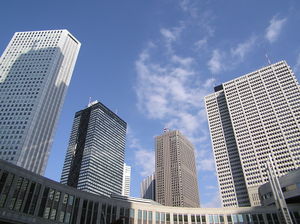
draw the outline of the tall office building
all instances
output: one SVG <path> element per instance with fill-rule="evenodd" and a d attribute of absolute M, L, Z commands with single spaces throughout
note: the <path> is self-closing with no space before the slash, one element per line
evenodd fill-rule
<path fill-rule="evenodd" d="M 95 101 L 89 104 L 87 108 L 77 112 L 75 115 L 68 147 L 63 168 L 61 179 L 61 183 L 89 192 L 96 194 L 100 194 L 108 196 L 113 193 L 121 195 L 122 193 L 123 172 L 126 129 L 127 125 L 125 121 L 124 121 L 100 102 Z"/>
<path fill-rule="evenodd" d="M 197 177 L 195 161 L 194 148 L 190 141 L 183 136 L 179 131 L 175 130 L 176 131 L 166 131 L 160 136 L 155 137 L 155 151 L 156 165 L 155 169 L 156 185 L 156 200 L 157 202 L 167 206 L 190 207 L 199 207 L 199 199 Z"/>
<path fill-rule="evenodd" d="M 131 173 L 131 166 L 126 165 L 126 163 L 124 163 L 123 172 L 122 190 L 122 195 L 125 196 L 129 197 L 130 195 L 130 189 Z"/>
<path fill-rule="evenodd" d="M 212 143 L 216 164 L 220 190 L 223 206 L 255 206 L 260 205 L 258 193 L 258 187 L 268 180 L 265 166 L 270 154 L 275 162 L 277 171 L 277 175 L 281 176 L 300 166 L 300 91 L 298 82 L 289 66 L 285 61 L 281 61 L 222 84 L 222 85 L 215 87 L 215 93 L 206 96 L 205 100 Z"/>
<path fill-rule="evenodd" d="M 155 197 L 155 187 L 156 189 L 155 182 L 155 173 L 152 174 L 148 176 L 142 181 L 140 189 L 141 193 L 141 198 L 148 199 L 150 199 L 154 201 L 156 200 Z"/>
<path fill-rule="evenodd" d="M 44 173 L 50 150 L 53 139 L 54 131 L 72 74 L 80 47 L 80 42 L 66 30 L 50 30 L 46 31 L 16 32 L 12 38 L 0 59 L 0 158 L 9 161 L 26 169 L 42 175 Z"/>

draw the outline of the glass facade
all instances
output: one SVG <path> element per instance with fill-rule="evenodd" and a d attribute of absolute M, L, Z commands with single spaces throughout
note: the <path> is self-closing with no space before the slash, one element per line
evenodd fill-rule
<path fill-rule="evenodd" d="M 52 181 L 40 176 L 31 177 L 25 170 L 6 163 L 3 169 L 1 160 L 0 165 L 0 224 L 5 214 L 10 214 L 10 217 L 19 217 L 23 220 L 22 223 L 49 223 L 50 220 L 53 223 L 86 224 L 105 224 L 117 222 L 124 224 L 227 224 L 278 224 L 280 219 L 274 207 L 250 208 L 244 208 L 240 210 L 237 208 L 223 209 L 225 208 L 215 209 L 213 214 L 210 209 L 194 208 L 185 208 L 167 207 L 159 205 L 155 205 L 148 202 L 140 203 L 132 201 L 122 201 L 118 198 L 109 198 L 95 195 L 78 190 Z M 290 209 L 292 218 L 295 223 L 299 222 L 300 216 L 300 206 Z M 14 172 L 10 171 L 9 166 L 14 166 Z M 186 212 L 181 212 L 183 208 Z M 236 213 L 231 212 L 236 211 Z"/>
<path fill-rule="evenodd" d="M 100 102 L 94 102 L 85 109 L 77 112 L 75 115 L 67 152 L 61 178 L 61 183 L 74 187 L 81 190 L 96 194 L 110 196 L 112 193 L 117 194 L 122 194 L 123 173 L 125 146 L 125 142 L 127 123 L 120 118 Z M 113 217 L 115 217 L 115 210 L 111 211 L 112 208 L 108 208 L 107 212 Z"/>

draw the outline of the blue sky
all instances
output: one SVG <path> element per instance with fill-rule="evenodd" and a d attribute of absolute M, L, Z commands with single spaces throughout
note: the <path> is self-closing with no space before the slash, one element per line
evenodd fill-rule
<path fill-rule="evenodd" d="M 273 63 L 285 59 L 298 75 L 300 71 L 300 35 L 299 31 L 300 17 L 300 2 L 296 1 L 222 0 L 163 0 L 97 1 L 55 0 L 47 1 L 29 0 L 25 1 L 11 0 L 2 2 L 0 10 L 0 49 L 2 53 L 15 31 L 22 31 L 56 29 L 67 29 L 80 41 L 82 45 L 62 112 L 58 123 L 54 141 L 45 176 L 59 181 L 72 123 L 75 112 L 84 108 L 90 98 L 100 101 L 114 111 L 128 123 L 128 131 L 126 147 L 126 162 L 132 166 L 131 196 L 139 196 L 139 185 L 142 179 L 154 170 L 154 136 L 161 134 L 164 127 L 181 130 L 196 146 L 198 179 L 202 207 L 220 206 L 218 189 L 203 97 L 213 91 L 213 86 L 229 80 L 267 65 L 266 52 Z"/>

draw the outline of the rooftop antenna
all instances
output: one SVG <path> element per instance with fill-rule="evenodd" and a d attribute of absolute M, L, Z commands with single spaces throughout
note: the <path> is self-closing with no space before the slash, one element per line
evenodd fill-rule
<path fill-rule="evenodd" d="M 271 62 L 267 53 L 266 52 L 265 56 L 267 60 L 269 65 L 271 65 Z"/>
<path fill-rule="evenodd" d="M 89 97 L 88 108 L 90 106 L 91 102 L 91 97 Z"/>

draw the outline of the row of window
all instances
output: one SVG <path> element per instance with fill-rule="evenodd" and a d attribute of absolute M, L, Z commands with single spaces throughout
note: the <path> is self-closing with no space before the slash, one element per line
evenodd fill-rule
<path fill-rule="evenodd" d="M 81 224 L 108 223 L 114 222 L 119 219 L 125 224 L 133 224 L 136 217 L 138 224 L 168 224 L 172 223 L 177 224 L 218 224 L 229 223 L 233 224 L 238 223 L 252 223 L 257 224 L 266 223 L 279 223 L 276 213 L 262 215 L 264 214 L 233 214 L 229 215 L 217 214 L 208 214 L 204 215 L 168 213 L 156 211 L 149 211 L 145 210 L 121 207 L 115 204 L 103 203 L 96 201 L 89 200 L 64 192 L 55 189 L 30 180 L 21 176 L 17 176 L 4 170 L 0 174 L 0 208 L 4 207 L 14 211 L 29 215 L 33 217 L 37 216 L 44 219 L 48 219 L 60 223 L 72 223 L 80 222 Z M 296 222 L 299 218 L 299 212 L 295 212 L 291 215 Z"/>
<path fill-rule="evenodd" d="M 289 185 L 281 188 L 282 190 L 282 192 L 286 192 L 293 191 L 299 189 L 300 189 L 300 182 L 298 183 Z M 268 193 L 262 195 L 262 198 L 265 199 L 271 198 L 273 196 L 272 192 L 268 192 Z"/>

